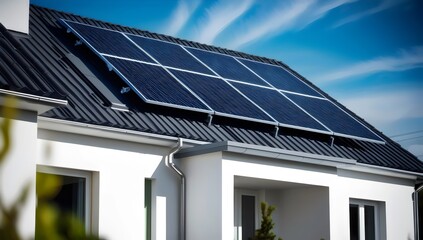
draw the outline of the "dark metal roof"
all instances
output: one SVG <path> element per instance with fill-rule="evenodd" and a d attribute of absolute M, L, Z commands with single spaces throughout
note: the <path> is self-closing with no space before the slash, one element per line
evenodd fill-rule
<path fill-rule="evenodd" d="M 274 129 L 268 126 L 219 117 L 214 117 L 211 125 L 207 125 L 207 116 L 203 114 L 145 104 L 132 92 L 122 95 L 119 90 L 125 85 L 118 76 L 108 70 L 104 63 L 87 48 L 83 46 L 73 46 L 76 40 L 73 35 L 67 33 L 58 23 L 57 19 L 67 19 L 102 27 L 160 39 L 181 44 L 242 57 L 259 61 L 287 66 L 278 61 L 188 41 L 127 27 L 112 24 L 40 7 L 31 6 L 30 13 L 30 37 L 16 38 L 23 47 L 27 55 L 39 63 L 42 73 L 48 76 L 43 82 L 49 85 L 60 86 L 59 92 L 67 94 L 68 106 L 55 108 L 41 115 L 46 117 L 125 129 L 210 142 L 229 141 L 258 145 L 334 157 L 353 159 L 360 163 L 416 172 L 423 172 L 423 163 L 410 153 L 359 118 L 363 123 L 384 138 L 387 144 L 381 144 L 337 137 L 331 147 L 329 136 L 285 128 L 281 128 L 278 135 L 274 136 Z M 115 101 L 126 105 L 131 111 L 119 111 L 112 107 Z M 35 90 L 45 93 L 49 93 L 53 90 L 36 85 Z M 4 68 L 5 63 L 0 56 L 0 69 Z M 320 91 L 325 96 L 335 102 L 330 96 Z M 99 90 L 100 85 L 105 87 L 106 91 Z M 1 47 L 9 51 L 11 46 Z M 340 105 L 343 109 L 356 116 L 356 115 Z M 294 72 L 298 76 L 311 84 L 301 76 Z"/>
<path fill-rule="evenodd" d="M 61 93 L 60 89 L 56 87 L 55 82 L 49 79 L 49 73 L 36 61 L 26 51 L 23 47 L 9 31 L 0 23 L 0 89 L 8 90 L 32 95 L 57 99 L 66 99 Z"/>

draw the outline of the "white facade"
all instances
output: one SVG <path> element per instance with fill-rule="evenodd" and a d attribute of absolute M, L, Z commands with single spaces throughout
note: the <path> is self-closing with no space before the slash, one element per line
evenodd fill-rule
<path fill-rule="evenodd" d="M 21 209 L 21 216 L 17 224 L 17 226 L 22 236 L 28 238 L 33 235 L 35 227 L 35 209 L 36 203 L 35 186 L 36 164 L 35 156 L 37 147 L 37 112 L 33 111 L 22 111 L 12 118 L 10 129 L 10 149 L 8 154 L 2 163 L 0 169 L 0 195 L 6 207 L 10 208 L 12 204 L 16 202 L 25 186 L 29 185 L 30 189 L 26 200 Z M 3 139 L 0 139 L 1 147 L 4 147 Z M 3 123 L 4 119 L 0 114 L 0 121 Z"/>
<path fill-rule="evenodd" d="M 189 142 L 176 162 L 187 175 L 187 239 L 237 239 L 241 233 L 239 198 L 244 193 L 256 196 L 256 228 L 260 223 L 259 201 L 265 201 L 277 207 L 273 215 L 275 223 L 275 233 L 285 239 L 349 239 L 349 204 L 354 200 L 365 200 L 381 204 L 381 220 L 380 239 L 414 239 L 412 196 L 416 175 L 388 170 L 359 166 L 352 160 L 331 158 L 235 143 L 218 143 L 219 146 L 233 146 L 222 150 L 212 146 L 200 145 Z M 36 119 L 36 112 L 24 111 L 13 125 L 12 149 L 2 173 L 2 195 L 12 202 L 20 186 L 27 182 L 32 182 L 31 194 L 22 212 L 20 228 L 25 237 L 31 236 L 35 228 L 35 192 L 34 185 L 36 168 L 41 172 L 81 172 L 90 176 L 89 209 L 89 230 L 107 239 L 145 239 L 146 231 L 144 179 L 152 179 L 151 220 L 151 239 L 178 239 L 180 195 L 180 178 L 165 166 L 165 158 L 177 140 L 167 137 L 143 135 L 111 129 L 66 122 L 53 121 L 43 118 Z"/>
<path fill-rule="evenodd" d="M 133 142 L 69 133 L 41 129 L 38 134 L 37 147 L 39 151 L 37 157 L 37 166 L 44 166 L 77 170 L 91 173 L 93 181 L 92 188 L 92 200 L 91 212 L 92 231 L 107 239 L 145 239 L 145 233 L 144 184 L 146 179 L 152 179 L 152 202 L 154 214 L 152 220 L 152 239 L 177 239 L 178 233 L 178 204 L 179 180 L 164 164 L 164 156 L 168 154 L 169 148 Z M 44 149 L 49 149 L 47 156 Z"/>
<path fill-rule="evenodd" d="M 264 158 L 247 154 L 214 152 L 200 155 L 191 156 L 183 160 L 184 168 L 188 179 L 187 186 L 188 195 L 187 200 L 188 209 L 187 218 L 188 239 L 232 239 L 240 232 L 237 225 L 235 200 L 237 191 L 244 191 L 257 192 L 259 201 L 266 201 L 277 207 L 273 218 L 275 222 L 275 233 L 286 239 L 349 239 L 349 204 L 352 199 L 359 199 L 383 203 L 384 208 L 382 223 L 380 239 L 414 239 L 412 194 L 414 190 L 414 181 L 412 176 L 404 174 L 394 174 L 387 171 L 379 171 L 375 174 L 358 172 L 354 164 L 339 164 L 339 166 L 323 166 L 307 164 L 283 160 L 283 155 L 278 156 L 279 159 Z M 293 159 L 290 155 L 286 154 L 286 159 Z"/>

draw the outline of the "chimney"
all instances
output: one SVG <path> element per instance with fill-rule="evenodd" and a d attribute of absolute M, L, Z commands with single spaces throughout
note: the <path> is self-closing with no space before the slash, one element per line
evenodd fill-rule
<path fill-rule="evenodd" d="M 8 29 L 14 31 L 23 33 L 28 34 L 29 30 L 29 0 L 0 0 L 0 23 L 4 25 Z"/>

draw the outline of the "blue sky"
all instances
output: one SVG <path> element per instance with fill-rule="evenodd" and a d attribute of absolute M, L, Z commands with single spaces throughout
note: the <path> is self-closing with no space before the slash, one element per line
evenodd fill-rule
<path fill-rule="evenodd" d="M 114 0 L 32 0 L 35 4 L 98 19 L 151 31 L 168 34 L 173 36 L 241 51 L 282 61 L 386 134 L 423 160 L 423 1 L 419 0 L 234 0 Z"/>

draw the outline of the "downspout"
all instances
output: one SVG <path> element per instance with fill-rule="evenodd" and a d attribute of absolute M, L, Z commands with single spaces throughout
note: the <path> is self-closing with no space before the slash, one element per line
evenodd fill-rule
<path fill-rule="evenodd" d="M 180 200 L 181 204 L 180 209 L 180 240 L 185 240 L 186 238 L 186 223 L 185 219 L 186 211 L 186 192 L 185 188 L 186 186 L 184 173 L 173 163 L 174 155 L 175 154 L 182 148 L 183 144 L 183 140 L 179 137 L 177 143 L 172 149 L 166 157 L 166 166 L 173 170 L 176 174 L 180 176 L 181 180 L 181 195 Z"/>
<path fill-rule="evenodd" d="M 422 234 L 421 229 L 419 229 L 420 224 L 419 221 L 419 212 L 421 211 L 419 208 L 419 201 L 423 201 L 419 199 L 419 192 L 422 191 L 423 191 L 423 184 L 420 182 L 415 185 L 415 190 L 412 195 L 413 205 L 414 226 L 415 239 L 420 239 L 420 237 Z"/>

